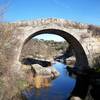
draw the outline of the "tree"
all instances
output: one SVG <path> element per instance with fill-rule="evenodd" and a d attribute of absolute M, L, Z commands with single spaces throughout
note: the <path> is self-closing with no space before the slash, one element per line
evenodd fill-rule
<path fill-rule="evenodd" d="M 0 4 L 0 22 L 3 22 L 4 20 L 4 16 L 10 3 L 10 0 L 5 0 L 5 2 Z"/>

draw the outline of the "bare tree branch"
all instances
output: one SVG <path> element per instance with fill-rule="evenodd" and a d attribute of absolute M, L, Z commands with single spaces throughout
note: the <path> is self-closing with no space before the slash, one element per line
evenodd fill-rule
<path fill-rule="evenodd" d="M 4 3 L 0 4 L 0 22 L 3 22 L 4 20 L 4 16 L 11 2 L 11 0 L 6 0 Z"/>

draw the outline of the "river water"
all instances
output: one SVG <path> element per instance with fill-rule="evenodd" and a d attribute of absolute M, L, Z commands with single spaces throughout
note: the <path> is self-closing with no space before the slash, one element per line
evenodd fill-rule
<path fill-rule="evenodd" d="M 56 62 L 58 63 L 53 64 L 54 67 L 60 72 L 60 76 L 55 79 L 51 81 L 51 85 L 50 87 L 42 88 L 39 89 L 33 88 L 29 91 L 24 91 L 23 94 L 27 99 L 28 100 L 66 100 L 69 96 L 75 85 L 75 81 L 76 83 L 75 79 L 74 79 L 70 77 L 66 68 L 66 65 Z"/>

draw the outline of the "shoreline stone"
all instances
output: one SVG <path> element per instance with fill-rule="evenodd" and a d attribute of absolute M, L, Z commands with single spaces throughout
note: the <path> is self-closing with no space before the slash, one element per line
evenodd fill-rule
<path fill-rule="evenodd" d="M 51 66 L 47 67 L 46 68 L 41 66 L 42 65 L 37 64 L 33 64 L 35 65 L 32 65 L 32 67 L 36 73 L 36 75 L 41 75 L 45 77 L 49 77 L 47 78 L 51 77 L 49 78 L 55 78 L 59 76 L 60 74 L 55 68 Z"/>

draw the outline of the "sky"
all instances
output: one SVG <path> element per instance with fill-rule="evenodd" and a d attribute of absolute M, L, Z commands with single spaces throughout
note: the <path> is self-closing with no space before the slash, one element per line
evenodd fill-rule
<path fill-rule="evenodd" d="M 53 34 L 41 34 L 34 37 L 34 38 L 47 40 L 53 40 L 57 42 L 65 41 L 65 39 L 60 36 Z"/>
<path fill-rule="evenodd" d="M 0 4 L 4 3 L 8 1 L 10 2 L 5 15 L 5 20 L 8 21 L 25 20 L 39 19 L 44 18 L 62 18 L 74 21 L 85 23 L 100 25 L 100 0 L 0 0 Z"/>
<path fill-rule="evenodd" d="M 98 25 L 100 26 L 100 0 L 0 0 L 0 4 L 2 5 L 4 3 L 8 1 L 8 5 L 7 10 L 5 14 L 5 20 L 10 22 L 22 20 L 31 20 L 45 18 L 61 18 L 78 22 L 91 24 Z"/>

